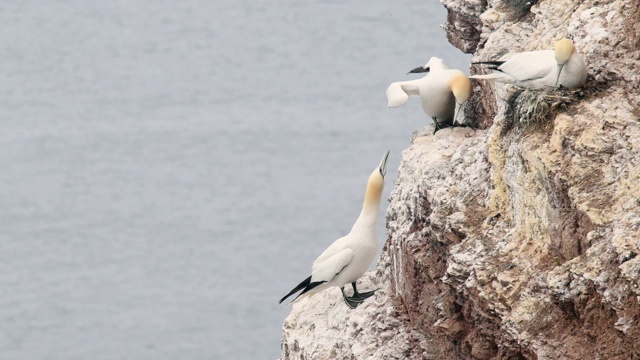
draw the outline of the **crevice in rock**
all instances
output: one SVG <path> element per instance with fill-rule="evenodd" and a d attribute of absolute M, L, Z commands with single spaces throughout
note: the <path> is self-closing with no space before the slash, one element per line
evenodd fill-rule
<path fill-rule="evenodd" d="M 489 82 L 472 79 L 473 87 L 473 93 L 468 102 L 465 120 L 468 123 L 470 127 L 480 129 L 487 129 L 492 126 L 494 118 L 496 114 L 496 102 L 493 84 Z"/>
<path fill-rule="evenodd" d="M 591 245 L 587 238 L 587 234 L 596 228 L 585 213 L 577 209 L 568 194 L 568 187 L 557 176 L 553 179 L 549 179 L 545 184 L 550 187 L 547 190 L 550 197 L 550 204 L 548 216 L 549 220 L 549 231 L 551 240 L 552 254 L 559 257 L 563 262 L 584 254 Z"/>

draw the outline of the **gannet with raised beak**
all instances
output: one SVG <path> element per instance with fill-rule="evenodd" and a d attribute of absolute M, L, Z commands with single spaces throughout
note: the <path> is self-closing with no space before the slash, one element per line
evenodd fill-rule
<path fill-rule="evenodd" d="M 545 50 L 508 54 L 499 60 L 475 62 L 473 64 L 489 64 L 489 69 L 494 70 L 491 74 L 474 75 L 470 78 L 493 80 L 499 82 L 507 83 L 526 88 L 534 89 L 548 87 L 560 87 L 572 89 L 585 83 L 587 78 L 587 71 L 585 63 L 572 42 L 565 38 L 556 43 L 554 50 Z"/>
<path fill-rule="evenodd" d="M 463 105 L 470 98 L 472 91 L 472 84 L 462 71 L 448 68 L 441 59 L 433 57 L 424 65 L 413 69 L 408 73 L 419 73 L 428 72 L 426 76 L 420 79 L 409 81 L 394 82 L 387 88 L 386 93 L 389 108 L 393 108 L 405 105 L 410 96 L 421 97 L 423 111 L 433 119 L 435 125 L 434 134 L 439 129 L 455 125 Z"/>
<path fill-rule="evenodd" d="M 297 292 L 303 290 L 291 303 L 305 296 L 309 296 L 334 286 L 340 287 L 345 302 L 352 309 L 356 307 L 366 299 L 374 294 L 375 290 L 362 293 L 358 292 L 356 282 L 368 269 L 377 253 L 378 245 L 376 226 L 386 170 L 389 151 L 387 151 L 379 165 L 372 173 L 368 179 L 364 202 L 360 215 L 353 226 L 349 234 L 337 240 L 326 249 L 313 263 L 311 275 L 295 287 L 278 302 L 281 303 L 290 296 Z M 344 286 L 350 282 L 354 291 L 353 297 L 345 294 Z"/>

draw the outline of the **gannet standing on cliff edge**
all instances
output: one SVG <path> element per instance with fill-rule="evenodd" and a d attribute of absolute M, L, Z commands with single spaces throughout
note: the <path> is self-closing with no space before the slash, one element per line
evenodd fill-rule
<path fill-rule="evenodd" d="M 292 302 L 296 302 L 300 297 L 311 295 L 334 286 L 340 287 L 345 302 L 352 309 L 356 307 L 366 299 L 374 294 L 375 290 L 369 292 L 359 293 L 356 287 L 356 282 L 367 270 L 371 264 L 377 252 L 378 244 L 376 226 L 386 170 L 389 151 L 387 151 L 379 165 L 372 173 L 368 180 L 363 207 L 360 215 L 353 226 L 349 234 L 337 240 L 326 249 L 314 262 L 312 268 L 312 274 L 293 289 L 278 302 L 281 303 L 290 296 L 298 291 L 303 290 Z M 353 286 L 354 294 L 350 297 L 345 294 L 344 286 L 349 283 Z"/>
<path fill-rule="evenodd" d="M 428 72 L 426 76 L 420 79 L 410 81 L 394 82 L 387 88 L 386 93 L 389 108 L 393 108 L 405 105 L 410 96 L 421 97 L 423 111 L 433 119 L 435 125 L 434 134 L 437 130 L 454 125 L 464 103 L 468 100 L 472 92 L 472 84 L 462 71 L 447 68 L 442 59 L 432 57 L 427 64 L 413 69 L 408 73 L 419 73 Z"/>
<path fill-rule="evenodd" d="M 475 62 L 474 64 L 488 64 L 490 69 L 495 71 L 490 74 L 470 76 L 471 78 L 493 80 L 518 86 L 533 89 L 548 87 L 561 87 L 572 89 L 585 83 L 587 78 L 587 71 L 585 63 L 572 42 L 565 38 L 556 43 L 554 50 L 545 50 L 508 54 L 499 60 Z"/>

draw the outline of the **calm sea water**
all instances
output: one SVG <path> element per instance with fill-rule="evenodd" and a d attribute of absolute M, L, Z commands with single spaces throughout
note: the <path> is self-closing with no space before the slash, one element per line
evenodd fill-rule
<path fill-rule="evenodd" d="M 276 301 L 309 273 L 311 263 L 328 244 L 348 231 L 360 210 L 366 179 L 387 149 L 392 150 L 385 199 L 391 190 L 402 148 L 407 147 L 412 132 L 428 123 L 417 100 L 400 109 L 387 110 L 384 92 L 389 82 L 412 78 L 405 73 L 435 55 L 466 72 L 469 59 L 447 43 L 441 25 L 446 13 L 438 1 L 257 1 L 7 1 L 0 4 L 0 42 L 2 46 L 0 98 L 0 359 L 272 359 L 279 357 L 280 326 L 289 310 Z M 380 243 L 384 242 L 384 221 L 380 223 Z"/>

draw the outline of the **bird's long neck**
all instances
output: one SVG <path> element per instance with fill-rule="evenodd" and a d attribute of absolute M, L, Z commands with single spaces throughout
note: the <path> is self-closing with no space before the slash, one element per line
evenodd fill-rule
<path fill-rule="evenodd" d="M 378 212 L 381 201 L 381 198 L 384 182 L 381 175 L 375 171 L 370 177 L 368 182 L 363 206 L 360 215 L 353 228 L 362 227 L 370 227 L 375 228 L 378 216 Z"/>

